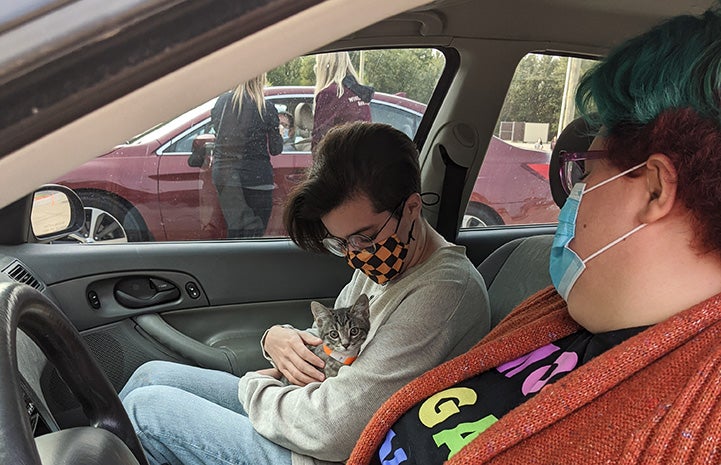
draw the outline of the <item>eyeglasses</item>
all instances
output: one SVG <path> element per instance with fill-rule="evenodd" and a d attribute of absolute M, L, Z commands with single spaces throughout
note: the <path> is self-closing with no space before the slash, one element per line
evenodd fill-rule
<path fill-rule="evenodd" d="M 607 157 L 607 150 L 594 150 L 596 151 L 572 152 L 561 151 L 559 158 L 559 162 L 560 178 L 562 186 L 566 194 L 569 194 L 575 184 L 583 179 L 585 172 L 585 161 L 592 160 L 602 159 Z"/>
<path fill-rule="evenodd" d="M 404 199 L 391 213 L 391 214 L 374 235 L 370 236 L 362 234 L 354 234 L 345 239 L 330 235 L 324 238 L 322 242 L 326 249 L 335 255 L 342 257 L 346 257 L 348 250 L 357 251 L 365 250 L 370 253 L 374 253 L 376 249 L 375 240 L 387 225 L 401 207 L 406 203 Z M 397 225 L 396 232 L 398 227 Z"/>

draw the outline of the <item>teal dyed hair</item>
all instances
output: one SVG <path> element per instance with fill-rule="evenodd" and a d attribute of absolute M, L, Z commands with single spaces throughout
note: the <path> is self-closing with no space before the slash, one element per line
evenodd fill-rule
<path fill-rule="evenodd" d="M 634 127 L 641 127 L 650 123 L 665 110 L 691 108 L 702 117 L 721 124 L 721 111 L 719 107 L 719 88 L 721 84 L 721 16 L 718 8 L 713 8 L 699 17 L 687 15 L 673 18 L 657 26 L 646 33 L 629 40 L 617 48 L 602 62 L 583 76 L 576 94 L 576 104 L 581 114 L 596 125 L 602 124 L 610 136 Z M 591 112 L 597 112 L 597 117 L 592 116 Z"/>

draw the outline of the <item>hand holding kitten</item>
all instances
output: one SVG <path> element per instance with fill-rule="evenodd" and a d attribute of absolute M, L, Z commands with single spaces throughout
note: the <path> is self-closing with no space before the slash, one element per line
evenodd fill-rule
<path fill-rule="evenodd" d="M 300 386 L 304 386 L 312 382 L 323 381 L 325 377 L 322 371 L 324 364 L 323 360 L 311 351 L 306 345 L 316 346 L 322 343 L 322 340 L 307 332 L 279 326 L 274 326 L 269 330 L 265 340 L 264 349 L 272 359 L 277 369 L 292 383 Z"/>

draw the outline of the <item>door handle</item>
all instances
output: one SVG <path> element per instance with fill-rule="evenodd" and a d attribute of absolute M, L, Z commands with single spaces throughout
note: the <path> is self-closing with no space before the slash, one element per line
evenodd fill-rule
<path fill-rule="evenodd" d="M 161 279 L 150 277 L 130 277 L 121 280 L 116 285 L 114 289 L 114 295 L 117 301 L 126 308 L 145 308 L 173 301 L 180 297 L 180 291 L 175 284 Z"/>

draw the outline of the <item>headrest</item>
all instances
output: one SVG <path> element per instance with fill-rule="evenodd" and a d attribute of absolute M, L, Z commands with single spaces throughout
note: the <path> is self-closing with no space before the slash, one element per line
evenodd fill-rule
<path fill-rule="evenodd" d="M 313 112 L 310 104 L 302 102 L 298 104 L 295 108 L 294 112 L 295 114 L 295 123 L 296 127 L 302 130 L 311 130 L 313 126 Z"/>
<path fill-rule="evenodd" d="M 551 155 L 549 170 L 549 179 L 552 195 L 555 202 L 561 208 L 566 200 L 567 196 L 561 184 L 560 173 L 559 156 L 562 151 L 571 152 L 576 152 L 587 151 L 591 144 L 594 138 L 593 131 L 587 122 L 584 118 L 577 118 L 568 125 L 566 127 L 559 136 Z"/>

